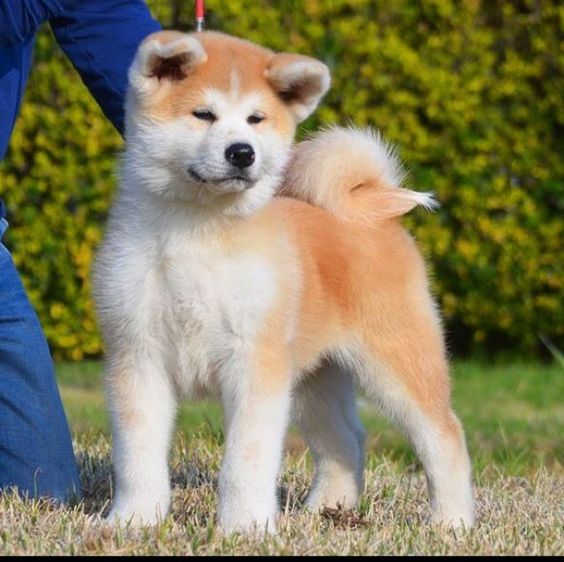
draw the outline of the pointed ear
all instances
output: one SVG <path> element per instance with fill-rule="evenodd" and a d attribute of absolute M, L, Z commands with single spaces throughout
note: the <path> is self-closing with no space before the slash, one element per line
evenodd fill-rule
<path fill-rule="evenodd" d="M 142 94 L 152 92 L 163 82 L 177 82 L 185 78 L 199 65 L 207 61 L 207 55 L 200 41 L 190 35 L 172 31 L 165 31 L 152 34 L 141 43 L 129 72 L 129 81 L 134 90 Z"/>
<path fill-rule="evenodd" d="M 265 76 L 267 80 L 279 96 L 290 109 L 298 122 L 305 120 L 315 109 L 321 99 L 330 88 L 330 71 L 326 65 L 315 59 L 300 55 L 282 53 L 273 56 L 266 70 Z"/>

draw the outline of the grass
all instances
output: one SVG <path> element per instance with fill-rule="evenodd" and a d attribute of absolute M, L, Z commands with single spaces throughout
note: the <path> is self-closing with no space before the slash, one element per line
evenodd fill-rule
<path fill-rule="evenodd" d="M 453 364 L 454 406 L 464 425 L 475 470 L 479 474 L 483 468 L 495 463 L 512 475 L 527 475 L 534 472 L 539 466 L 560 470 L 564 461 L 564 369 L 556 363 L 547 365 L 520 363 L 494 365 L 473 361 L 460 361 Z M 86 362 L 77 364 L 60 364 L 57 373 L 69 422 L 75 434 L 109 432 L 109 421 L 102 388 L 102 368 L 99 362 Z M 381 417 L 367 401 L 360 399 L 360 415 L 369 435 L 367 445 L 369 453 L 389 455 L 391 459 L 406 467 L 416 462 L 413 452 L 401 434 Z M 216 402 L 182 403 L 178 417 L 177 429 L 189 436 L 196 430 L 216 439 L 222 439 L 222 414 L 220 406 Z M 288 446 L 297 454 L 306 449 L 297 432 L 291 431 Z"/>
<path fill-rule="evenodd" d="M 84 500 L 71 508 L 57 507 L 45 501 L 24 501 L 8 492 L 0 496 L 0 554 L 173 554 L 356 555 L 379 554 L 508 554 L 551 555 L 564 554 L 564 446 L 562 437 L 564 426 L 564 370 L 559 366 L 518 363 L 497 365 L 468 361 L 453 364 L 454 405 L 464 424 L 473 461 L 480 524 L 471 531 L 446 531 L 428 523 L 429 508 L 424 476 L 403 437 L 373 412 L 361 399 L 361 416 L 369 432 L 365 493 L 354 513 L 328 511 L 324 515 L 303 513 L 300 509 L 312 480 L 311 459 L 299 435 L 293 430 L 287 442 L 286 460 L 281 479 L 281 503 L 283 507 L 279 537 L 251 539 L 237 535 L 224 538 L 216 530 L 217 478 L 223 439 L 220 407 L 211 403 L 183 405 L 179 413 L 178 432 L 171 458 L 174 490 L 173 513 L 154 529 L 109 528 L 97 515 L 107 509 L 111 496 L 111 469 L 108 419 L 101 387 L 101 367 L 99 363 L 61 364 L 57 371 L 65 406 L 73 432 L 85 495 Z"/>

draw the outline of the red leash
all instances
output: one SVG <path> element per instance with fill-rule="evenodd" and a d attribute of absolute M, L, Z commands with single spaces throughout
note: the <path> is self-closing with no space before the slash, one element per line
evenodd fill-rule
<path fill-rule="evenodd" d="M 195 0 L 195 4 L 196 26 L 196 32 L 200 32 L 204 30 L 205 22 L 205 0 Z"/>

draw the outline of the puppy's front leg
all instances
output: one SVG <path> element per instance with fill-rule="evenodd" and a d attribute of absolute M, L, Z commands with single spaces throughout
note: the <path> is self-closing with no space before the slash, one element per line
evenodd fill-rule
<path fill-rule="evenodd" d="M 238 369 L 236 360 L 222 373 L 222 396 L 225 414 L 226 432 L 226 446 L 219 479 L 219 524 L 225 532 L 276 532 L 276 517 L 278 512 L 277 481 L 281 460 L 284 438 L 288 422 L 290 407 L 290 378 L 288 370 L 277 362 L 259 373 L 254 369 Z"/>
<path fill-rule="evenodd" d="M 134 524 L 154 524 L 168 513 L 170 501 L 170 484 L 168 464 L 168 455 L 173 425 L 176 403 L 169 381 L 160 363 L 147 353 L 134 357 L 111 357 L 106 382 L 106 388 L 112 413 L 113 461 L 116 483 L 115 497 L 109 519 Z"/>

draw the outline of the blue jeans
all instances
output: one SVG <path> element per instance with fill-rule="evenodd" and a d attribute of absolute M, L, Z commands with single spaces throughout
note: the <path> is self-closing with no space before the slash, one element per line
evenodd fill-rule
<path fill-rule="evenodd" d="M 4 217 L 3 206 L 0 200 L 0 490 L 16 487 L 21 495 L 32 497 L 47 497 L 65 501 L 80 495 L 80 484 L 74 457 L 69 430 L 57 386 L 50 352 L 35 312 L 29 302 L 9 252 L 1 242 L 7 223 Z"/>

